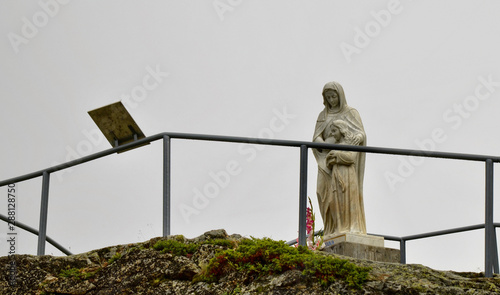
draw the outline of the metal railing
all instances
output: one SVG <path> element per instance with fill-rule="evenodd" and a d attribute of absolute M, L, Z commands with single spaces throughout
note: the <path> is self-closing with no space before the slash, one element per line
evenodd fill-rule
<path fill-rule="evenodd" d="M 485 223 L 476 225 L 409 236 L 399 237 L 380 235 L 386 239 L 400 242 L 401 263 L 406 263 L 406 242 L 413 240 L 448 234 L 480 229 L 485 228 L 485 276 L 490 277 L 495 273 L 499 273 L 497 246 L 495 228 L 500 227 L 499 223 L 494 223 L 493 214 L 493 177 L 494 163 L 500 162 L 500 157 L 470 154 L 455 153 L 402 149 L 362 146 L 341 145 L 300 141 L 209 135 L 165 132 L 138 140 L 133 142 L 89 155 L 66 163 L 17 177 L 11 178 L 0 182 L 0 187 L 10 184 L 24 181 L 42 176 L 42 186 L 39 231 L 33 229 L 16 222 L 18 226 L 38 235 L 38 242 L 37 255 L 44 255 L 46 241 L 50 242 L 64 253 L 72 254 L 46 236 L 47 228 L 48 200 L 49 195 L 50 173 L 62 170 L 91 161 L 119 152 L 159 140 L 163 140 L 163 236 L 170 236 L 170 219 L 171 203 L 170 190 L 171 168 L 171 139 L 180 139 L 269 145 L 300 148 L 299 201 L 299 232 L 298 243 L 303 246 L 306 242 L 307 176 L 308 167 L 308 149 L 311 148 L 352 151 L 370 153 L 425 157 L 460 160 L 484 162 L 486 170 L 485 175 L 486 182 L 485 193 Z"/>

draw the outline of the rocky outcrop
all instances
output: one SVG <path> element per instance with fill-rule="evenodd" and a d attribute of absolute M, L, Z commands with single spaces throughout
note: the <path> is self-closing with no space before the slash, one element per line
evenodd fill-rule
<path fill-rule="evenodd" d="M 298 269 L 294 269 L 271 275 L 256 275 L 250 271 L 226 271 L 218 280 L 210 282 L 200 280 L 199 276 L 207 267 L 218 251 L 237 246 L 242 239 L 239 235 L 228 236 L 224 230 L 209 231 L 196 239 L 186 239 L 181 236 L 172 236 L 165 238 L 158 238 L 142 243 L 114 246 L 66 257 L 19 255 L 14 256 L 16 271 L 11 278 L 9 272 L 11 257 L 0 257 L 0 265 L 4 265 L 4 275 L 0 277 L 0 294 L 185 294 L 500 294 L 500 277 L 486 278 L 481 273 L 463 273 L 438 271 L 419 265 L 405 265 L 359 260 L 342 257 L 357 265 L 370 268 L 367 280 L 362 284 L 361 288 L 357 288 L 340 279 L 327 285 L 321 284 L 314 278 Z M 156 246 L 160 241 L 176 240 L 185 245 L 197 245 L 191 251 L 175 250 L 169 253 Z M 336 255 L 323 253 L 319 255 Z"/>

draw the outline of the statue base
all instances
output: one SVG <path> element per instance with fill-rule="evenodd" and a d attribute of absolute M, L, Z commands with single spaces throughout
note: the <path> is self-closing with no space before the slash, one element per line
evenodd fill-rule
<path fill-rule="evenodd" d="M 328 252 L 360 259 L 365 259 L 374 261 L 396 263 L 400 263 L 400 251 L 396 249 L 386 248 L 384 246 L 384 241 L 383 237 L 359 234 L 345 233 L 338 235 L 329 235 L 324 237 L 324 244 L 322 251 Z"/>

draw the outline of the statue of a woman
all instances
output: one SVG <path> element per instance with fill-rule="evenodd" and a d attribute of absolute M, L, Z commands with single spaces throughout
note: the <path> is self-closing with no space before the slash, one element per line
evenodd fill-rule
<path fill-rule="evenodd" d="M 324 235 L 335 235 L 348 232 L 362 234 L 366 234 L 366 226 L 363 202 L 363 181 L 365 161 L 365 154 L 357 152 L 312 149 L 318 164 L 317 195 L 320 209 L 324 224 Z M 366 137 L 360 116 L 356 109 L 352 108 L 347 105 L 344 92 L 342 86 L 336 82 L 328 82 L 323 89 L 323 102 L 325 107 L 318 117 L 313 138 L 313 142 L 321 142 L 354 145 L 366 145 Z"/>

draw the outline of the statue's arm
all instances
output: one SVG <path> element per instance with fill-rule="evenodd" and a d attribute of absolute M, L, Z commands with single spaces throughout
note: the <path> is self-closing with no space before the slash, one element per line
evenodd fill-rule
<path fill-rule="evenodd" d="M 313 142 L 323 143 L 325 142 L 322 134 L 325 128 L 325 121 L 324 114 L 325 110 L 323 110 L 318 116 L 315 127 L 315 130 L 313 138 Z"/>
<path fill-rule="evenodd" d="M 356 127 L 355 130 L 354 134 L 355 140 L 354 145 L 366 145 L 366 137 L 360 115 L 359 114 L 357 110 L 353 108 L 350 112 L 353 125 Z"/>
<path fill-rule="evenodd" d="M 313 137 L 313 142 L 320 143 L 325 143 L 325 141 L 322 134 L 324 132 L 319 132 L 318 127 L 319 122 L 317 122 L 316 129 L 315 127 L 316 131 L 315 137 Z M 317 149 L 320 153 L 324 151 L 321 149 Z"/>
<path fill-rule="evenodd" d="M 321 135 L 319 136 L 315 138 L 314 138 L 313 142 L 321 143 L 325 143 L 325 142 Z"/>
<path fill-rule="evenodd" d="M 334 164 L 345 165 L 351 165 L 355 163 L 357 156 L 357 152 L 347 151 L 339 151 L 335 150 L 329 152 L 326 158 L 326 162 L 328 167 L 330 167 Z"/>
<path fill-rule="evenodd" d="M 341 151 L 337 157 L 338 161 L 339 164 L 344 165 L 351 165 L 355 163 L 357 155 L 357 152 L 349 151 Z"/>

